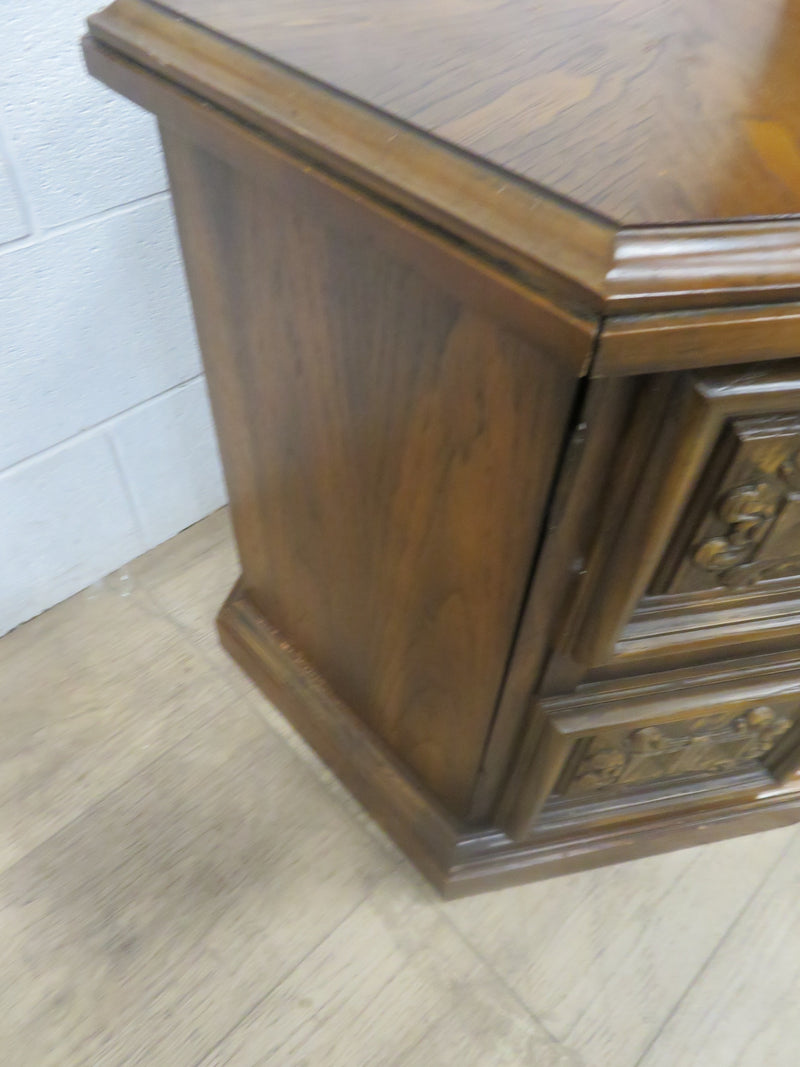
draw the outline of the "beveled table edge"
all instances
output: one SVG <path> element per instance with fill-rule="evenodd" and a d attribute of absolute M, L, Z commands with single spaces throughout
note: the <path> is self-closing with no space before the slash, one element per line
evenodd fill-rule
<path fill-rule="evenodd" d="M 205 99 L 318 163 L 479 246 L 541 291 L 578 312 L 617 315 L 790 302 L 800 299 L 800 216 L 658 226 L 619 227 L 616 223 L 270 58 L 164 9 L 152 0 L 118 0 L 88 20 L 92 38 Z"/>

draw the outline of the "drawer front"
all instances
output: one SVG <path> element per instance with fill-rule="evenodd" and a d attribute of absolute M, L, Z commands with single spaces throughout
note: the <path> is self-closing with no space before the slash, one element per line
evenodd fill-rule
<path fill-rule="evenodd" d="M 704 374 L 659 376 L 644 387 L 637 416 L 610 472 L 605 510 L 591 554 L 580 604 L 582 615 L 569 626 L 572 658 L 590 668 L 610 668 L 609 674 L 642 672 L 662 667 L 797 646 L 800 641 L 800 360 L 782 364 Z"/>
<path fill-rule="evenodd" d="M 713 797 L 715 788 L 730 790 L 739 784 L 754 794 L 789 782 L 800 764 L 800 660 L 786 662 L 773 657 L 758 657 L 709 672 L 706 668 L 692 668 L 636 679 L 582 686 L 573 696 L 541 700 L 534 711 L 538 721 L 536 748 L 520 789 L 517 823 L 532 826 L 547 801 L 550 809 L 567 800 L 596 803 L 600 809 L 651 803 L 657 795 L 661 804 L 685 805 L 696 794 Z"/>
<path fill-rule="evenodd" d="M 713 706 L 699 716 L 683 720 L 668 720 L 646 725 L 627 723 L 623 727 L 592 732 L 576 741 L 573 755 L 554 789 L 554 795 L 583 796 L 617 787 L 649 783 L 666 783 L 677 778 L 716 776 L 753 770 L 754 761 L 760 767 L 797 719 L 799 700 L 793 698 L 754 704 L 745 709 Z"/>

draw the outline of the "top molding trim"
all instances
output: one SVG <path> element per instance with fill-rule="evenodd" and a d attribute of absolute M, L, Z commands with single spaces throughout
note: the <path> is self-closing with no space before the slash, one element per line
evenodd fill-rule
<path fill-rule="evenodd" d="M 91 41 L 210 103 L 307 160 L 475 248 L 515 278 L 577 314 L 597 317 L 800 301 L 800 218 L 648 227 L 620 227 L 602 217 L 273 60 L 146 0 L 119 0 L 89 20 Z"/>

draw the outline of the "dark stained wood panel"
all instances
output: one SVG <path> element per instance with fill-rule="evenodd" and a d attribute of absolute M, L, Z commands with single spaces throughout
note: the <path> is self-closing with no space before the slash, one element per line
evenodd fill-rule
<path fill-rule="evenodd" d="M 269 0 L 169 0 L 158 7 L 179 14 L 244 47 L 276 59 L 465 150 L 624 224 L 683 222 L 800 213 L 800 79 L 796 58 L 800 50 L 800 4 L 793 0 L 606 0 Z"/>
<path fill-rule="evenodd" d="M 576 380 L 567 367 L 527 338 L 497 324 L 388 254 L 376 231 L 355 229 L 303 184 L 279 194 L 267 179 L 250 178 L 164 129 L 165 147 L 231 497 L 246 590 L 268 618 L 344 700 L 455 813 L 466 809 L 511 646 Z"/>

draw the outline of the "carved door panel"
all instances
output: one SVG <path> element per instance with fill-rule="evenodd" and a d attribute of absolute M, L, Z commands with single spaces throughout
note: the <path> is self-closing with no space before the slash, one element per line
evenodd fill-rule
<path fill-rule="evenodd" d="M 569 655 L 597 678 L 774 649 L 800 647 L 800 360 L 782 364 L 654 378 L 643 387 L 637 417 L 610 473 L 607 503 L 587 564 L 583 588 L 564 633 L 563 646 Z"/>

